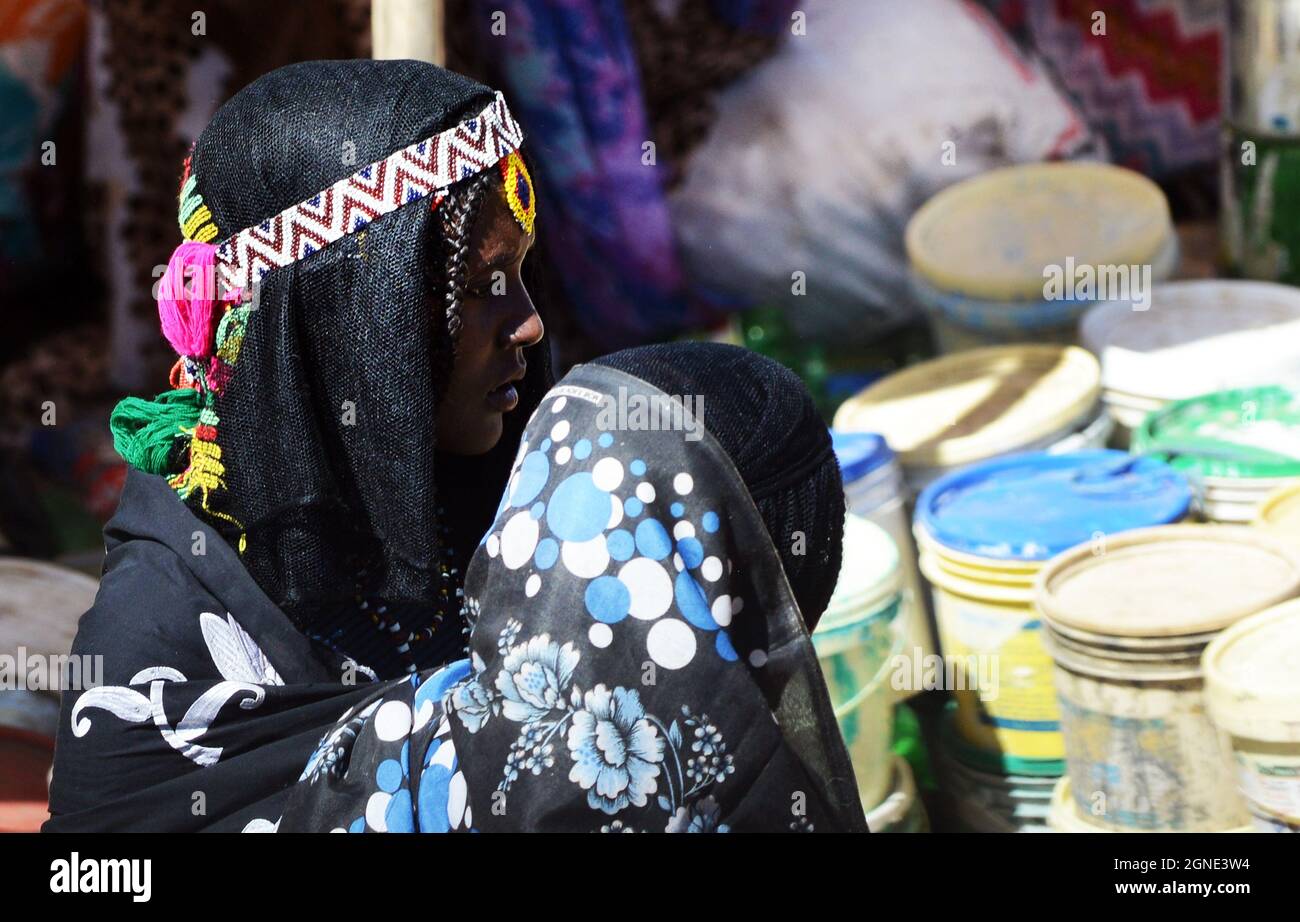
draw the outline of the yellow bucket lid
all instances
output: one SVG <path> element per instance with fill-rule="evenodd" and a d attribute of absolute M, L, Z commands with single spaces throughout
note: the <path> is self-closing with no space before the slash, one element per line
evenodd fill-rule
<path fill-rule="evenodd" d="M 1068 256 L 1078 265 L 1141 265 L 1153 263 L 1173 232 L 1167 200 L 1157 185 L 1137 172 L 1106 164 L 1081 162 L 1014 166 L 985 173 L 945 189 L 919 209 L 908 224 L 904 243 L 914 271 L 930 284 L 942 290 L 988 300 L 1022 300 L 1043 298 L 1045 266 L 1064 265 Z"/>
<path fill-rule="evenodd" d="M 1242 620 L 1225 631 L 1207 647 L 1202 660 L 1206 699 L 1213 721 L 1219 728 L 1237 736 L 1266 741 L 1292 743 L 1300 742 L 1300 600 L 1293 600 Z"/>
<path fill-rule="evenodd" d="M 1204 525 L 1167 525 L 1110 535 L 1100 554 L 1088 543 L 1056 556 L 1040 571 L 1035 588 L 1035 605 L 1048 623 L 1108 637 L 1171 637 L 1195 635 L 1219 630 L 1245 617 L 1300 594 L 1300 558 L 1282 542 L 1265 532 L 1240 526 Z"/>
<path fill-rule="evenodd" d="M 1085 350 L 1072 346 L 1044 345 L 1010 345 L 968 350 L 915 365 L 882 379 L 845 402 L 834 416 L 835 429 L 882 434 L 904 467 L 953 467 L 1024 448 L 1085 418 L 1098 399 L 1100 370 L 1096 359 Z"/>
<path fill-rule="evenodd" d="M 1273 528 L 1290 533 L 1300 533 L 1300 484 L 1294 484 L 1278 489 L 1265 498 L 1257 509 L 1255 524 Z"/>

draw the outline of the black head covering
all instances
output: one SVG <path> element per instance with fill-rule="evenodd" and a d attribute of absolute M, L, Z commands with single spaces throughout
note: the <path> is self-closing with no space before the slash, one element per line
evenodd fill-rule
<path fill-rule="evenodd" d="M 703 423 L 731 458 L 761 515 L 779 555 L 806 624 L 811 631 L 831 598 L 840 568 L 845 507 L 842 481 L 828 431 L 802 381 L 782 364 L 743 348 L 717 343 L 695 342 L 650 345 L 625 350 L 594 360 L 593 364 L 610 366 L 651 383 L 667 394 L 703 397 Z"/>
<path fill-rule="evenodd" d="M 264 276 L 230 381 L 215 404 L 225 488 L 209 496 L 210 515 L 192 494 L 189 503 L 235 544 L 241 533 L 224 516 L 238 520 L 247 543 L 241 560 L 272 600 L 303 626 L 342 598 L 425 604 L 447 588 L 438 564 L 450 518 L 453 540 L 470 550 L 489 521 L 525 421 L 550 381 L 545 348 L 528 349 L 529 372 L 501 443 L 484 459 L 475 459 L 472 479 L 450 491 L 434 491 L 438 473 L 446 477 L 452 466 L 435 459 L 437 405 L 450 368 L 468 234 L 488 173 L 458 183 L 434 213 L 428 199 L 408 204 L 317 252 Z M 489 88 L 424 62 L 351 60 L 297 63 L 268 73 L 239 92 L 219 110 L 195 144 L 190 165 L 197 193 L 211 212 L 220 240 L 302 201 L 363 166 L 458 123 L 493 100 Z"/>

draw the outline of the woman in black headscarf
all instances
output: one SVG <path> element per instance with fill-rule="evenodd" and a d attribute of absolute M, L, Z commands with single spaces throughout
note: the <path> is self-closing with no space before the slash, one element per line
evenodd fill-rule
<path fill-rule="evenodd" d="M 367 831 L 866 831 L 863 809 L 808 635 L 830 598 L 839 567 L 845 501 L 828 434 L 801 382 L 781 365 L 737 347 L 682 343 L 628 350 L 573 370 L 543 400 L 530 422 L 494 522 L 472 560 L 465 588 L 471 628 L 470 658 L 375 693 L 351 709 L 322 740 L 281 812 L 262 817 L 261 829 Z"/>
<path fill-rule="evenodd" d="M 106 529 L 107 559 L 96 605 L 82 619 L 74 651 L 102 658 L 104 688 L 66 690 L 51 793 L 51 829 L 244 827 L 252 804 L 273 805 L 299 773 L 321 734 L 372 683 L 441 666 L 464 654 L 463 573 L 501 492 L 524 422 L 550 381 L 540 321 L 520 280 L 520 266 L 533 239 L 534 198 L 521 150 L 522 133 L 499 95 L 459 75 L 413 61 L 340 61 L 294 64 L 260 78 L 224 105 L 197 141 L 182 178 L 179 219 L 185 238 L 158 286 L 163 331 L 180 354 L 170 391 L 153 401 L 127 399 L 112 415 L 115 443 L 132 466 L 118 512 Z"/>

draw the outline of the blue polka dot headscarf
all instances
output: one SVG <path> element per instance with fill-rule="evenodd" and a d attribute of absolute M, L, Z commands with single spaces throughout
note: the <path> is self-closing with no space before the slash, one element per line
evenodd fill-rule
<path fill-rule="evenodd" d="M 475 823 L 485 829 L 568 828 L 577 818 L 540 817 L 569 810 L 644 815 L 649 829 L 707 789 L 724 816 L 765 771 L 781 774 L 773 790 L 806 790 L 850 829 L 860 811 L 848 762 L 800 608 L 813 620 L 822 611 L 838 569 L 844 498 L 824 423 L 803 413 L 744 414 L 764 405 L 757 392 L 769 387 L 782 405 L 781 378 L 756 355 L 679 345 L 670 347 L 688 362 L 729 362 L 744 399 L 708 401 L 723 385 L 710 382 L 703 405 L 683 398 L 701 391 L 664 392 L 645 379 L 605 365 L 580 365 L 544 398 L 525 431 L 505 493 L 466 575 L 467 609 L 474 613 L 470 650 L 474 673 L 452 696 L 452 732 L 470 791 L 493 785 L 525 814 L 487 816 L 475 809 Z M 786 526 L 806 531 L 806 547 L 827 580 L 824 591 L 804 581 L 812 571 L 785 565 Z M 636 414 L 607 412 L 616 401 L 674 407 L 684 428 L 638 425 Z M 780 466 L 768 470 L 731 432 L 745 427 Z M 804 388 L 794 379 L 792 394 L 812 407 Z M 626 368 L 635 351 L 613 357 Z M 728 420 L 728 404 L 745 412 Z M 752 426 L 779 422 L 765 434 Z"/>

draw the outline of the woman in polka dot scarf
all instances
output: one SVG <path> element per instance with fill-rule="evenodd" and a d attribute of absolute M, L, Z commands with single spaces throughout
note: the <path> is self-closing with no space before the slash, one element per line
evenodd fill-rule
<path fill-rule="evenodd" d="M 278 820 L 278 828 L 365 831 L 865 831 L 864 815 L 808 635 L 830 596 L 839 563 L 843 507 L 842 488 L 826 430 L 800 381 L 784 368 L 745 350 L 710 344 L 671 344 L 627 351 L 576 369 L 548 394 L 528 425 L 505 495 L 466 575 L 467 612 L 472 628 L 469 658 L 375 694 L 327 734 Z M 643 412 L 609 412 L 617 401 Z M 704 437 L 687 438 L 694 424 L 703 425 Z"/>

